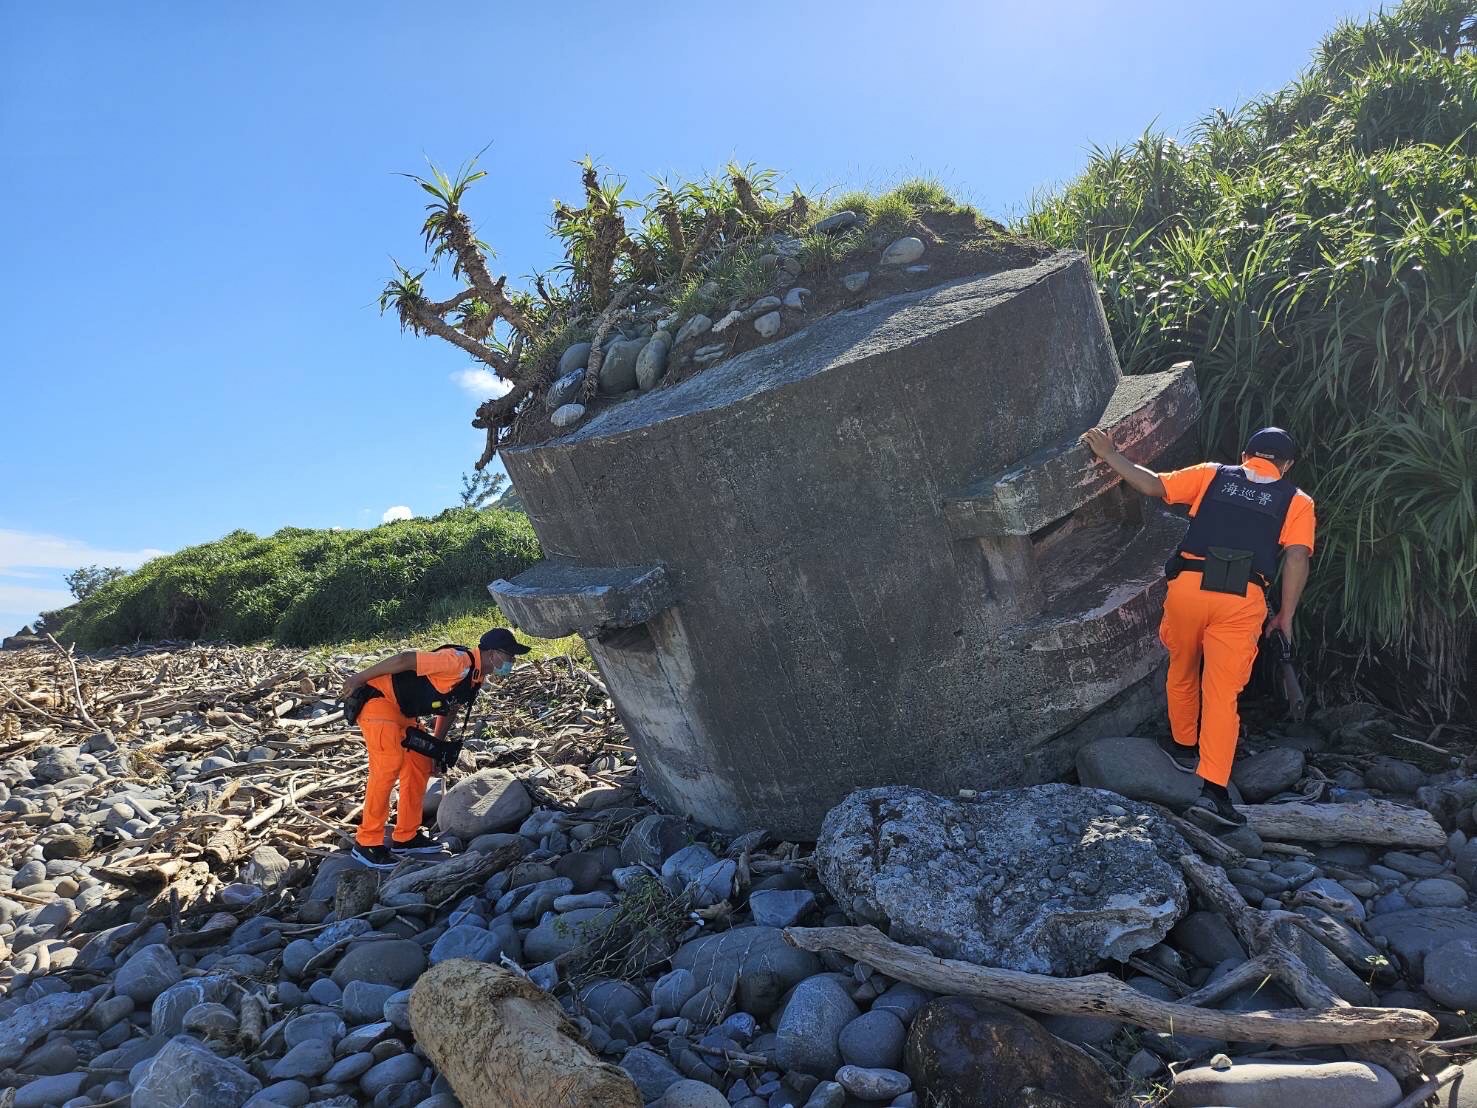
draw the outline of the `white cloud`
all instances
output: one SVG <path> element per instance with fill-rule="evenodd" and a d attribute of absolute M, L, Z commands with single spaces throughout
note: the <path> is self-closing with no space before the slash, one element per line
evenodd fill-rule
<path fill-rule="evenodd" d="M 458 386 L 479 400 L 501 397 L 511 390 L 511 382 L 499 377 L 488 369 L 475 367 L 471 367 L 452 373 L 451 378 Z"/>
<path fill-rule="evenodd" d="M 0 574 L 16 575 L 13 571 L 23 568 L 43 568 L 71 570 L 86 565 L 119 566 L 125 569 L 134 569 L 150 559 L 162 555 L 166 551 L 150 548 L 135 550 L 121 550 L 96 547 L 85 541 L 22 531 L 0 529 Z"/>
<path fill-rule="evenodd" d="M 10 634 L 23 623 L 30 622 L 37 613 L 61 608 L 75 602 L 69 590 L 15 585 L 0 583 L 0 635 Z"/>
<path fill-rule="evenodd" d="M 381 523 L 387 523 L 395 521 L 399 521 L 408 520 L 413 518 L 413 513 L 408 506 L 401 505 L 397 505 L 387 508 L 381 518 Z"/>

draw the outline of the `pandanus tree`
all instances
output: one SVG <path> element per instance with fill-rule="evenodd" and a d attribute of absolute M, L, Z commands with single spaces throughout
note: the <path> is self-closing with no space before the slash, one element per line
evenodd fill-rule
<path fill-rule="evenodd" d="M 421 231 L 432 266 L 450 258 L 452 276 L 467 285 L 448 299 L 437 301 L 427 295 L 424 282 L 427 270 L 412 271 L 396 262 L 396 276 L 389 281 L 380 296 L 381 311 L 394 309 L 401 325 L 418 335 L 434 334 L 470 355 L 511 386 L 503 396 L 482 403 L 472 423 L 489 431 L 488 446 L 476 467 L 480 470 L 494 455 L 499 431 L 535 383 L 532 375 L 521 370 L 522 353 L 527 340 L 539 330 L 527 294 L 508 293 L 506 275 L 494 280 L 486 262 L 492 250 L 478 238 L 462 203 L 468 188 L 487 174 L 476 168 L 475 158 L 450 177 L 433 164 L 429 178 L 406 174 L 431 197 Z M 498 334 L 498 323 L 505 324 L 506 334 Z"/>
<path fill-rule="evenodd" d="M 702 264 L 758 235 L 798 226 L 807 219 L 811 204 L 797 192 L 784 205 L 774 196 L 774 173 L 733 165 L 708 181 L 669 185 L 659 181 L 654 195 L 639 203 L 625 196 L 626 181 L 602 172 L 589 157 L 580 162 L 583 205 L 554 204 L 552 232 L 563 244 L 566 260 L 550 274 L 534 276 L 532 293 L 509 290 L 506 276 L 493 277 L 487 261 L 496 255 L 479 237 L 463 205 L 469 188 L 488 175 L 471 159 L 451 175 L 432 165 L 428 176 L 404 174 L 430 197 L 421 229 L 430 267 L 418 270 L 400 264 L 380 295 L 381 311 L 393 310 L 402 327 L 420 335 L 434 335 L 465 352 L 507 385 L 503 394 L 481 403 L 472 422 L 488 434 L 477 470 L 486 466 L 532 395 L 550 382 L 561 348 L 583 337 L 594 342 L 581 393 L 586 400 L 596 391 L 605 338 L 640 308 L 677 302 L 703 281 Z M 427 288 L 428 273 L 445 261 L 461 288 L 446 299 L 435 300 Z M 632 224 L 627 216 L 638 208 L 642 213 Z"/>

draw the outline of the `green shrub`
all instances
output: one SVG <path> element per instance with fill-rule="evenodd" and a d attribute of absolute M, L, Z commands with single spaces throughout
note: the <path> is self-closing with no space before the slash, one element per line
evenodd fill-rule
<path fill-rule="evenodd" d="M 494 579 L 514 575 L 540 557 L 537 544 L 525 515 L 496 509 L 451 509 L 432 519 L 412 519 L 366 530 L 327 531 L 286 528 L 265 539 L 243 531 L 153 560 L 131 574 L 102 586 L 78 604 L 46 617 L 60 634 L 89 649 L 138 640 L 196 638 L 306 645 L 382 637 L 412 631 L 487 601 L 486 585 Z"/>
<path fill-rule="evenodd" d="M 1307 610 L 1324 633 L 1353 643 L 1353 655 L 1412 666 L 1443 705 L 1470 688 L 1472 648 L 1477 629 L 1477 403 L 1477 212 L 1477 59 L 1471 52 L 1477 8 L 1470 0 L 1411 0 L 1360 25 L 1346 23 L 1326 39 L 1312 70 L 1287 88 L 1234 114 L 1219 111 L 1203 121 L 1187 144 L 1149 133 L 1128 149 L 1095 150 L 1084 173 L 1057 194 L 1038 200 L 1018 228 L 1033 237 L 1089 252 L 1125 372 L 1151 372 L 1193 358 L 1204 404 L 1202 444 L 1212 458 L 1235 459 L 1248 431 L 1270 422 L 1289 427 L 1305 450 L 1294 477 L 1319 500 L 1320 540 Z"/>

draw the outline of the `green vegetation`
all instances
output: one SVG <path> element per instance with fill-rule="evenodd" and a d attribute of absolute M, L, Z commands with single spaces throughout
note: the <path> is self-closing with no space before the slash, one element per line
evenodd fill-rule
<path fill-rule="evenodd" d="M 362 654 L 387 654 L 405 648 L 428 650 L 447 643 L 474 644 L 488 628 L 508 623 L 498 607 L 483 590 L 483 599 L 467 599 L 443 606 L 457 610 L 456 614 L 432 620 L 411 629 L 329 644 L 333 649 Z M 518 631 L 518 638 L 532 647 L 531 652 L 519 660 L 535 660 L 571 654 L 580 665 L 594 666 L 584 641 L 578 634 L 558 639 L 534 639 Z"/>
<path fill-rule="evenodd" d="M 240 643 L 271 641 L 288 645 L 310 645 L 398 636 L 422 630 L 427 634 L 467 633 L 460 620 L 472 620 L 482 631 L 498 620 L 485 588 L 493 579 L 515 575 L 539 558 L 539 548 L 525 515 L 499 510 L 450 509 L 431 519 L 414 519 L 363 530 L 338 531 L 285 528 L 264 539 L 245 531 L 153 560 L 136 571 L 100 586 L 75 605 L 44 617 L 47 629 L 86 648 L 163 639 L 222 639 Z"/>
<path fill-rule="evenodd" d="M 1354 642 L 1358 656 L 1406 665 L 1446 705 L 1470 682 L 1477 621 L 1477 140 L 1477 5 L 1470 0 L 1410 0 L 1361 24 L 1345 23 L 1326 38 L 1309 71 L 1284 90 L 1235 112 L 1209 115 L 1185 143 L 1151 132 L 1125 149 L 1097 150 L 1083 176 L 1035 205 L 1017 229 L 1035 238 L 1089 252 L 1126 372 L 1156 372 L 1183 358 L 1194 359 L 1204 404 L 1203 445 L 1215 458 L 1233 459 L 1249 430 L 1271 422 L 1290 428 L 1306 451 L 1294 476 L 1319 500 L 1320 538 L 1308 606 L 1327 636 Z"/>
<path fill-rule="evenodd" d="M 431 198 L 422 230 L 430 268 L 449 260 L 450 276 L 464 285 L 441 301 L 433 298 L 425 269 L 416 271 L 396 262 L 396 273 L 380 293 L 380 310 L 394 312 L 402 327 L 449 342 L 510 384 L 506 393 L 479 406 L 472 424 L 487 431 L 487 445 L 476 467 L 485 467 L 525 412 L 539 413 L 535 396 L 551 379 L 560 354 L 569 346 L 639 318 L 649 320 L 711 312 L 734 298 L 754 298 L 775 290 L 777 236 L 801 238 L 800 275 L 825 276 L 851 256 L 917 230 L 919 218 L 934 214 L 969 217 L 968 227 L 954 229 L 962 249 L 974 251 L 1007 238 L 1006 230 L 953 199 L 936 178 L 915 178 L 881 193 L 854 191 L 831 197 L 808 197 L 797 190 L 781 197 L 775 171 L 731 164 L 720 173 L 695 181 L 656 181 L 652 193 L 639 199 L 627 196 L 627 182 L 586 159 L 580 163 L 584 205 L 577 208 L 555 202 L 551 230 L 563 247 L 565 260 L 551 271 L 532 278 L 533 291 L 512 291 L 487 268 L 492 249 L 477 238 L 463 206 L 469 187 L 485 176 L 474 158 L 449 175 L 433 165 L 427 177 L 410 177 Z M 860 221 L 844 233 L 825 235 L 812 230 L 821 218 L 842 209 L 856 213 Z"/>
<path fill-rule="evenodd" d="M 124 576 L 126 571 L 120 567 L 102 567 L 95 564 L 78 568 L 65 576 L 64 580 L 75 599 L 84 599 L 101 587 Z"/>

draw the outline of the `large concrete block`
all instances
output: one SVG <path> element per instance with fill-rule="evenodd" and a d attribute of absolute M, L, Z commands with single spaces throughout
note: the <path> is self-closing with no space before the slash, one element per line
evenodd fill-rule
<path fill-rule="evenodd" d="M 655 799 L 668 808 L 730 831 L 762 826 L 785 836 L 814 837 L 824 813 L 853 788 L 901 782 L 940 792 L 1041 782 L 1069 768 L 1075 747 L 1089 737 L 1127 733 L 1154 705 L 1163 563 L 1184 525 L 1126 492 L 1076 440 L 1089 425 L 1109 423 L 1128 456 L 1147 463 L 1190 428 L 1199 412 L 1192 367 L 1122 379 L 1086 259 L 1066 252 L 1034 266 L 892 297 L 834 317 L 665 388 L 610 407 L 567 436 L 501 453 L 549 561 L 491 589 L 511 620 L 535 635 L 584 634 L 634 740 Z"/>

